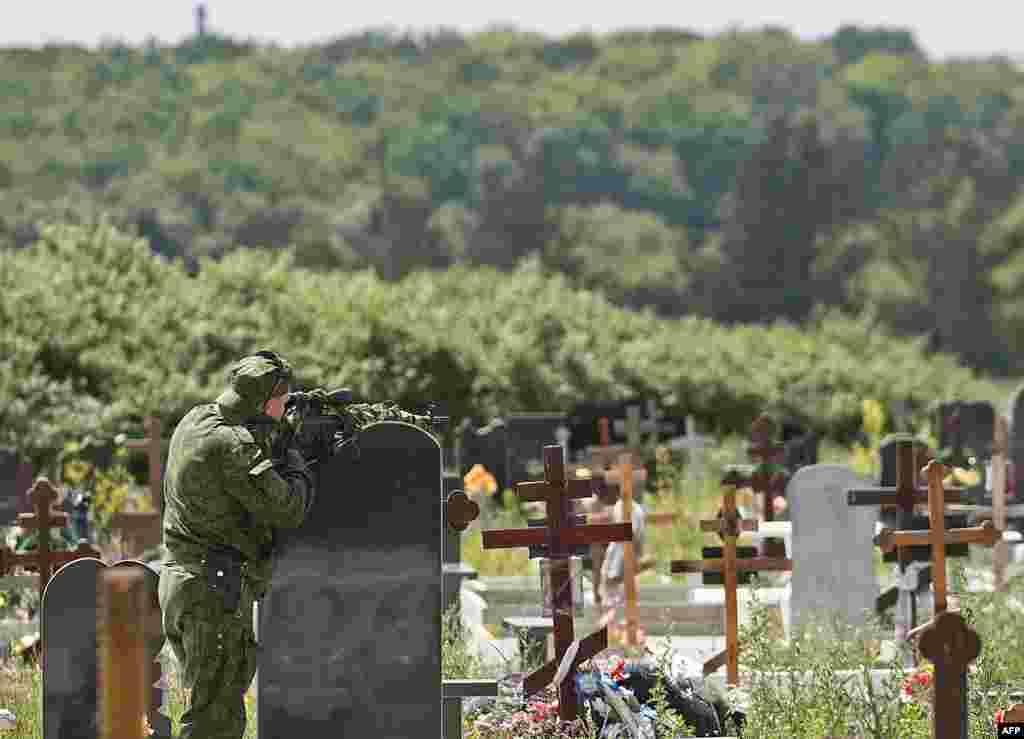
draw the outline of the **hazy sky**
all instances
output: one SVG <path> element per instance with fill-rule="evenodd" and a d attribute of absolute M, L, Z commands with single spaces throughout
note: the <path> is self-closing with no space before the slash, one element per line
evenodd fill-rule
<path fill-rule="evenodd" d="M 516 0 L 512 2 L 482 3 L 471 0 L 378 0 L 352 3 L 323 0 L 208 0 L 209 28 L 231 36 L 252 37 L 287 45 L 318 41 L 373 26 L 387 25 L 417 29 L 446 26 L 469 31 L 499 22 L 556 35 L 588 29 L 598 32 L 665 24 L 711 34 L 732 25 L 750 29 L 768 24 L 784 26 L 805 39 L 821 38 L 845 23 L 910 27 L 925 50 L 932 56 L 1005 54 L 1024 59 L 1024 6 L 1017 0 L 977 0 L 967 3 L 947 3 L 940 0 L 861 0 L 849 4 L 817 0 L 717 0 L 684 4 L 667 0 L 632 0 L 628 3 L 593 0 Z M 140 45 L 150 34 L 165 42 L 176 42 L 194 29 L 194 2 L 190 0 L 6 0 L 0 18 L 0 45 L 37 45 L 50 41 L 70 40 L 94 46 L 107 36 Z"/>

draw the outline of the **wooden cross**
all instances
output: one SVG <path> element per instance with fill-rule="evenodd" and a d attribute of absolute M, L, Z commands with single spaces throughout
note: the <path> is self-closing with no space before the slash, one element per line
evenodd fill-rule
<path fill-rule="evenodd" d="M 51 510 L 52 505 L 59 497 L 57 490 L 47 478 L 38 478 L 29 494 L 34 506 L 35 513 L 23 513 L 18 515 L 18 525 L 25 529 L 38 531 L 37 551 L 17 554 L 8 547 L 0 545 L 0 576 L 10 574 L 16 566 L 34 566 L 38 569 L 40 602 L 46 586 L 54 571 L 67 562 L 84 557 L 101 558 L 101 553 L 84 539 L 80 541 L 76 550 L 69 552 L 57 552 L 51 550 L 50 529 L 68 526 L 68 514 Z"/>
<path fill-rule="evenodd" d="M 715 559 L 670 562 L 670 572 L 676 574 L 715 571 L 722 571 L 724 575 L 727 649 L 711 658 L 704 664 L 704 675 L 710 675 L 724 663 L 727 669 L 727 682 L 732 685 L 738 684 L 737 589 L 737 572 L 742 571 L 792 571 L 792 559 L 760 557 L 745 559 L 736 559 L 736 541 L 741 531 L 758 531 L 758 520 L 739 519 L 735 499 L 737 486 L 742 483 L 743 477 L 739 468 L 729 467 L 722 481 L 724 502 L 722 516 L 712 521 L 702 520 L 700 524 L 701 531 L 718 533 L 723 541 L 723 557 Z"/>
<path fill-rule="evenodd" d="M 623 543 L 623 572 L 625 596 L 625 644 L 629 646 L 639 646 L 638 630 L 636 576 L 637 571 L 633 541 L 629 539 Z M 623 521 L 632 524 L 633 492 L 633 464 L 629 454 L 621 456 L 619 466 L 622 476 Z"/>
<path fill-rule="evenodd" d="M 1005 531 L 1007 526 L 1006 492 L 1008 447 L 1008 423 L 1004 416 L 998 415 L 996 419 L 991 465 L 992 513 L 994 526 L 999 531 Z M 1000 536 L 996 543 L 993 554 L 994 584 L 996 591 L 1005 592 L 1007 588 L 1006 571 L 1008 560 L 1008 543 Z"/>
<path fill-rule="evenodd" d="M 565 472 L 564 450 L 561 445 L 546 445 L 543 450 L 546 480 L 516 483 L 516 493 L 523 501 L 542 501 L 546 503 L 547 526 L 542 528 L 491 530 L 482 532 L 482 548 L 507 548 L 546 544 L 548 557 L 552 560 L 551 575 L 552 606 L 555 646 L 555 658 L 528 676 L 524 682 L 524 695 L 533 695 L 552 681 L 566 653 L 574 643 L 572 590 L 568 568 L 568 560 L 573 547 L 600 541 L 629 541 L 632 537 L 631 523 L 575 526 L 571 508 L 571 500 L 591 497 L 594 491 L 589 479 L 567 479 Z M 578 717 L 578 701 L 575 684 L 575 672 L 579 664 L 591 658 L 607 647 L 607 629 L 603 628 L 580 641 L 569 670 L 558 685 L 560 719 L 572 720 Z"/>
<path fill-rule="evenodd" d="M 923 656 L 935 665 L 932 739 L 961 739 L 965 736 L 966 674 L 969 663 L 975 660 L 980 652 L 981 644 L 977 633 L 969 627 L 959 613 L 945 611 L 937 614 L 934 619 L 923 627 L 920 633 L 919 648 Z"/>
<path fill-rule="evenodd" d="M 144 426 L 147 436 L 141 439 L 126 439 L 122 445 L 129 449 L 142 449 L 147 452 L 149 467 L 149 481 L 150 499 L 156 511 L 162 515 L 163 509 L 162 468 L 162 452 L 164 443 L 161 438 L 161 421 L 156 417 L 151 416 L 145 419 Z"/>
<path fill-rule="evenodd" d="M 985 521 L 982 526 L 945 531 L 944 525 L 944 491 L 943 482 L 948 469 L 933 459 L 925 468 L 928 485 L 930 527 L 928 531 L 895 531 L 884 528 L 875 539 L 884 551 L 914 545 L 930 545 L 932 557 L 932 575 L 936 616 L 923 626 L 912 629 L 906 636 L 910 639 L 920 636 L 919 651 L 936 666 L 935 703 L 933 739 L 966 738 L 966 664 L 978 656 L 981 643 L 964 662 L 954 658 L 950 649 L 960 649 L 972 638 L 977 642 L 977 635 L 968 629 L 959 614 L 947 614 L 945 547 L 948 543 L 979 543 L 993 545 L 1001 533 L 997 532 L 990 521 Z M 959 621 L 939 621 L 942 616 L 955 615 Z M 939 682 L 940 662 L 945 673 L 944 681 L 941 687 Z M 949 723 L 950 727 L 939 729 L 940 725 Z M 940 718 L 940 704 L 944 715 Z M 925 634 L 929 635 L 926 643 Z"/>
<path fill-rule="evenodd" d="M 769 416 L 762 414 L 752 423 L 750 431 L 751 442 L 748 448 L 748 455 L 755 464 L 755 468 L 750 478 L 750 484 L 755 493 L 762 493 L 762 514 L 767 522 L 774 519 L 773 499 L 784 491 L 788 474 L 783 471 L 785 447 L 772 441 L 775 427 Z"/>
<path fill-rule="evenodd" d="M 476 502 L 471 500 L 463 490 L 454 490 L 445 501 L 446 510 L 445 520 L 454 531 L 461 532 L 465 530 L 471 522 L 479 516 L 480 510 L 479 506 Z"/>
<path fill-rule="evenodd" d="M 916 486 L 914 439 L 905 439 L 897 442 L 897 478 L 895 487 L 881 487 L 847 490 L 848 505 L 855 506 L 877 505 L 882 507 L 896 505 L 901 509 L 901 529 L 910 529 L 915 504 L 928 502 L 928 490 Z M 910 560 L 910 551 L 900 546 L 898 550 L 900 576 L 904 577 Z M 944 503 L 960 501 L 960 492 L 956 490 L 943 490 Z M 915 603 L 911 599 L 911 628 L 916 620 Z M 899 590 L 899 597 L 906 597 L 903 590 Z"/>
<path fill-rule="evenodd" d="M 875 541 L 883 551 L 889 552 L 898 547 L 908 547 L 914 545 L 930 545 L 932 561 L 932 576 L 936 613 L 947 609 L 945 558 L 945 545 L 952 543 L 978 543 L 992 546 L 1001 532 L 997 532 L 991 521 L 986 521 L 980 526 L 945 530 L 944 491 L 943 480 L 947 471 L 945 466 L 933 459 L 925 468 L 928 484 L 928 496 L 930 527 L 927 531 L 900 530 L 884 529 L 875 537 Z"/>

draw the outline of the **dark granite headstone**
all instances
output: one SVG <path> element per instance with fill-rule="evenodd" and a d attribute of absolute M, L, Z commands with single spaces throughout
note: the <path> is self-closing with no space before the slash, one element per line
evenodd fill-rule
<path fill-rule="evenodd" d="M 914 438 L 917 455 L 923 455 L 927 450 L 927 445 L 921 440 L 906 434 L 893 434 L 883 439 L 879 447 L 881 463 L 881 472 L 879 484 L 884 487 L 894 487 L 896 483 L 897 457 L 897 442 L 903 439 Z M 881 511 L 879 519 L 886 528 L 902 529 L 901 511 L 894 508 Z M 931 551 L 929 546 L 912 546 L 908 548 L 910 552 L 910 561 L 919 562 L 931 562 Z M 966 527 L 968 523 L 966 515 L 946 514 L 945 525 L 946 529 Z M 968 557 L 968 544 L 946 544 L 946 557 Z M 910 520 L 909 530 L 927 530 L 929 526 L 928 516 L 915 514 Z M 919 473 L 924 464 L 924 456 L 918 456 L 915 461 L 915 468 L 917 475 L 916 485 L 921 488 L 926 484 Z M 898 558 L 897 550 L 883 554 L 883 562 L 896 562 Z"/>
<path fill-rule="evenodd" d="M 808 430 L 799 423 L 792 420 L 787 420 L 782 423 L 781 436 L 784 449 L 784 458 L 783 465 L 792 475 L 800 468 L 817 464 L 818 458 L 819 436 L 813 432 Z"/>
<path fill-rule="evenodd" d="M 493 476 L 497 484 L 497 490 L 493 497 L 500 502 L 502 491 L 510 486 L 507 468 L 507 452 L 506 448 L 507 430 L 504 419 L 498 418 L 483 426 L 478 427 L 471 424 L 466 425 L 459 435 L 460 445 L 458 472 L 463 478 L 475 464 L 480 464 Z"/>
<path fill-rule="evenodd" d="M 558 428 L 566 425 L 566 415 L 557 413 L 524 413 L 505 416 L 506 430 L 506 469 L 509 476 L 508 485 L 513 488 L 516 483 L 543 478 L 543 446 L 558 443 L 556 432 Z"/>
<path fill-rule="evenodd" d="M 14 525 L 18 513 L 32 513 L 33 507 L 29 495 L 34 479 L 34 472 L 31 464 L 20 458 L 16 450 L 8 448 L 0 448 L 0 526 Z"/>
<path fill-rule="evenodd" d="M 568 425 L 571 435 L 569 446 L 571 455 L 578 455 L 589 447 L 599 446 L 601 442 L 598 424 L 600 418 L 609 418 L 609 440 L 612 445 L 627 444 L 627 432 L 628 408 L 634 405 L 643 409 L 644 416 L 641 421 L 641 431 L 645 439 L 649 437 L 650 425 L 653 420 L 650 416 L 651 398 L 635 398 L 630 400 L 614 403 L 581 403 L 574 407 L 567 417 Z M 666 442 L 673 438 L 684 436 L 687 432 L 685 416 L 679 416 L 665 413 L 656 420 L 656 436 L 659 441 Z"/>
<path fill-rule="evenodd" d="M 407 739 L 440 736 L 442 730 L 441 639 L 442 575 L 442 451 L 435 437 L 413 426 L 395 421 L 370 424 L 320 468 L 315 506 L 300 529 L 280 531 L 279 552 L 269 592 L 260 607 L 260 640 L 258 734 L 262 739 L 274 739 L 296 735 L 309 739 L 324 737 L 373 737 L 377 739 Z"/>
<path fill-rule="evenodd" d="M 45 588 L 42 601 L 41 636 L 43 647 L 43 739 L 98 739 L 97 714 L 98 709 L 97 674 L 97 591 L 101 572 L 108 566 L 99 559 L 83 558 L 67 563 L 55 573 Z M 158 575 L 144 563 L 126 560 L 112 566 L 140 568 L 146 573 L 155 612 L 152 616 L 159 624 Z M 169 717 L 151 714 L 149 718 L 156 739 L 170 737 L 171 726 Z M 154 634 L 147 645 L 154 661 L 163 646 L 163 634 Z"/>
<path fill-rule="evenodd" d="M 956 447 L 971 449 L 984 460 L 990 458 L 995 430 L 995 408 L 989 401 L 970 402 L 958 401 L 950 401 L 938 405 L 935 409 L 932 423 L 940 448 Z M 950 423 L 955 415 L 959 415 L 959 422 L 955 427 Z"/>
<path fill-rule="evenodd" d="M 13 525 L 17 520 L 19 496 L 25 494 L 17 488 L 18 457 L 14 450 L 6 448 L 0 448 L 0 526 L 6 526 Z"/>

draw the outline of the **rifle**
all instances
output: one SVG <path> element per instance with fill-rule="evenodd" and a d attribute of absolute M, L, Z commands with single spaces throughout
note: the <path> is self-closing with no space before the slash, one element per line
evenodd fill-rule
<path fill-rule="evenodd" d="M 354 439 L 362 428 L 370 423 L 387 420 L 396 420 L 411 423 L 432 432 L 449 421 L 448 417 L 435 415 L 436 403 L 429 403 L 427 414 L 416 414 L 403 410 L 394 403 L 354 403 L 352 389 L 344 388 L 328 391 L 322 387 L 309 391 L 297 391 L 289 394 L 278 430 L 272 443 L 273 459 L 282 459 L 289 448 L 296 448 L 310 465 L 327 461 L 343 445 Z"/>

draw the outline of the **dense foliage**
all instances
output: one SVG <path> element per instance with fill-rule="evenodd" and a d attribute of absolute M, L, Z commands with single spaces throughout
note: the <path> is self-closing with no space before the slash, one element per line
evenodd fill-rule
<path fill-rule="evenodd" d="M 146 243 L 102 222 L 90 226 L 48 225 L 35 245 L 0 253 L 0 442 L 12 443 L 41 460 L 60 448 L 65 440 L 91 431 L 122 432 L 153 412 L 170 428 L 193 404 L 217 396 L 233 359 L 256 349 L 274 346 L 295 364 L 301 385 L 351 386 L 358 397 L 394 401 L 414 411 L 435 400 L 457 421 L 509 411 L 568 409 L 577 401 L 621 400 L 635 393 L 657 394 L 666 410 L 693 414 L 708 428 L 739 431 L 761 410 L 789 411 L 837 439 L 856 431 L 861 421 L 861 398 L 910 399 L 922 407 L 943 397 L 987 397 L 992 389 L 944 354 L 923 358 L 919 341 L 896 340 L 872 323 L 823 314 L 807 330 L 788 325 L 727 328 L 703 318 L 665 319 L 613 306 L 603 296 L 571 287 L 563 276 L 545 274 L 536 260 L 522 264 L 510 278 L 491 268 L 454 267 L 444 272 L 420 271 L 391 283 L 369 271 L 321 273 L 295 267 L 291 252 L 238 251 L 218 262 L 204 258 L 198 275 L 150 254 Z"/>
<path fill-rule="evenodd" d="M 293 244 L 298 264 L 322 270 L 372 268 L 389 281 L 422 267 L 487 264 L 507 271 L 533 252 L 581 286 L 602 287 L 613 301 L 670 316 L 698 314 L 724 321 L 808 320 L 817 304 L 856 311 L 869 306 L 897 333 L 932 334 L 933 344 L 991 371 L 1021 370 L 1024 204 L 1018 187 L 1024 166 L 1024 74 L 1003 58 L 930 62 L 905 30 L 846 26 L 822 42 L 804 42 L 777 28 L 705 36 L 669 29 L 553 38 L 498 28 L 468 36 L 444 31 L 416 38 L 374 30 L 305 49 L 263 47 L 210 33 L 174 45 L 0 49 L 0 248 L 31 244 L 43 219 L 86 221 L 104 210 L 148 239 L 153 250 L 170 257 L 222 256 L 241 246 L 271 250 Z"/>

